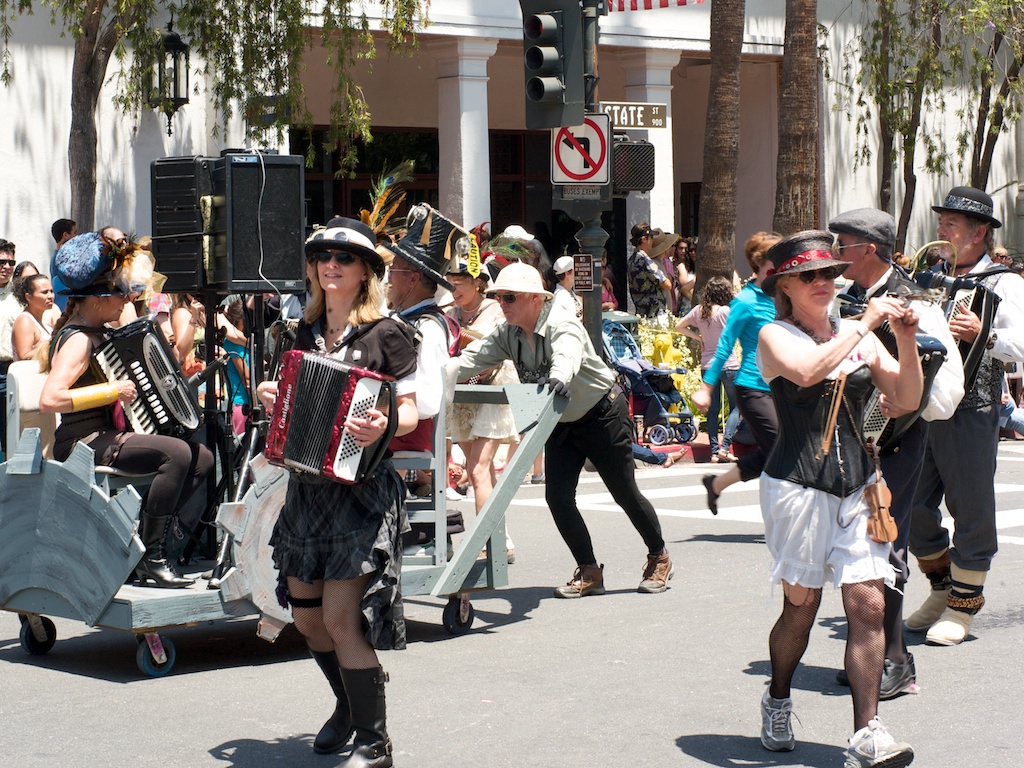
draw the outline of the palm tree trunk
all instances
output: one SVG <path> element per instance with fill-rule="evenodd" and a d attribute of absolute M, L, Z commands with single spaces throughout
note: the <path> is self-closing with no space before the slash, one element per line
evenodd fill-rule
<path fill-rule="evenodd" d="M 735 265 L 736 186 L 739 146 L 740 69 L 745 10 L 745 0 L 715 0 L 711 9 L 710 46 L 711 59 L 710 92 L 706 120 L 703 177 L 701 192 L 696 284 L 695 293 L 701 289 L 708 278 L 715 275 L 732 276 Z"/>
<path fill-rule="evenodd" d="M 779 124 L 779 144 L 774 221 L 775 230 L 785 235 L 817 226 L 818 122 L 818 80 L 816 0 L 786 0 L 786 22 Z"/>

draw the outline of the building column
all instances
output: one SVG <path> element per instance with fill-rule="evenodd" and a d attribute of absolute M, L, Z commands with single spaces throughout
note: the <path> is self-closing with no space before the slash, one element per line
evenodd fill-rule
<path fill-rule="evenodd" d="M 446 38 L 430 42 L 429 49 L 436 59 L 438 71 L 439 199 L 442 213 L 468 229 L 491 219 L 489 149 L 488 89 L 487 63 L 497 50 L 497 39 Z"/>
<path fill-rule="evenodd" d="M 625 99 L 631 102 L 666 104 L 666 124 L 664 128 L 630 132 L 631 138 L 644 138 L 654 145 L 656 162 L 655 187 L 646 195 L 630 194 L 627 200 L 627 227 L 646 219 L 652 226 L 675 231 L 677 220 L 673 144 L 671 76 L 681 57 L 680 51 L 657 50 L 640 50 L 618 55 L 617 60 L 625 72 Z"/>

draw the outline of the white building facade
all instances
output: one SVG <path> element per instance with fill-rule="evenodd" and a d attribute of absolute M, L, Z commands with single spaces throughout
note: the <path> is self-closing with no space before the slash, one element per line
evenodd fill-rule
<path fill-rule="evenodd" d="M 383 47 L 372 67 L 357 74 L 371 109 L 376 140 L 362 152 L 356 179 L 335 179 L 333 159 L 324 155 L 306 175 L 307 224 L 367 207 L 370 181 L 407 156 L 417 159 L 417 181 L 409 187 L 411 200 L 428 200 L 468 228 L 489 220 L 497 231 L 512 223 L 547 228 L 555 249 L 571 239 L 572 222 L 550 210 L 550 136 L 525 129 L 521 18 L 516 0 L 432 0 L 418 50 L 407 56 L 387 55 Z M 617 202 L 610 224 L 610 253 L 622 252 L 629 227 L 639 221 L 684 234 L 696 234 L 710 68 L 708 46 L 711 0 L 707 4 L 657 10 L 612 13 L 600 19 L 599 100 L 609 102 L 648 102 L 666 104 L 666 128 L 629 132 L 656 145 L 655 189 Z M 54 247 L 48 231 L 52 220 L 71 215 L 67 157 L 72 42 L 50 26 L 46 14 L 14 19 L 11 45 L 13 84 L 0 88 L 0 104 L 6 128 L 0 135 L 0 159 L 6 172 L 0 216 L 0 236 L 18 243 L 18 256 L 46 264 Z M 171 137 L 162 114 L 148 110 L 136 116 L 120 114 L 112 104 L 116 78 L 110 76 L 100 99 L 97 225 L 109 223 L 143 234 L 151 230 L 149 164 L 157 157 L 218 154 L 224 147 L 244 147 L 240 125 L 229 126 L 215 139 L 216 116 L 203 88 L 174 117 Z M 736 235 L 738 264 L 744 239 L 754 231 L 771 228 L 774 200 L 784 12 L 783 0 L 748 0 L 741 83 L 741 118 Z M 853 121 L 834 109 L 837 88 L 824 80 L 818 97 L 822 105 L 821 224 L 844 209 L 876 205 L 877 162 L 854 167 Z M 1015 130 L 1001 137 L 989 187 L 1004 225 L 999 239 L 1013 251 L 1024 252 L 1024 202 L 1015 180 L 1024 176 L 1024 132 Z M 964 183 L 962 176 L 934 177 L 921 170 L 907 248 L 932 239 L 935 220 L 929 206 L 940 201 L 949 187 Z M 834 0 L 820 0 L 819 21 L 829 32 L 826 42 L 831 71 L 839 72 L 842 45 L 858 30 L 860 6 Z M 321 51 L 309 54 L 303 82 L 311 95 L 332 82 Z M 314 123 L 326 126 L 328 99 L 314 99 Z M 304 150 L 305 134 L 292 136 L 291 151 Z M 366 2 L 371 19 L 380 7 Z M 894 206 L 902 202 L 896 186 Z"/>

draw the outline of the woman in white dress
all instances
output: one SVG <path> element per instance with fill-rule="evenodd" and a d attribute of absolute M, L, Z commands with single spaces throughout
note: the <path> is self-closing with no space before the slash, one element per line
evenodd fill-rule
<path fill-rule="evenodd" d="M 476 513 L 479 513 L 497 482 L 495 460 L 498 447 L 504 443 L 514 443 L 518 438 L 514 418 L 508 405 L 486 404 L 473 405 L 458 403 L 451 406 L 448 413 L 449 434 L 453 442 L 459 445 L 467 458 L 467 471 L 474 495 Z M 453 286 L 454 306 L 447 311 L 462 326 L 462 342 L 464 346 L 487 335 L 496 327 L 504 322 L 504 316 L 497 301 L 484 296 L 489 283 L 487 269 L 482 266 L 479 275 L 475 277 L 468 271 L 468 262 L 465 257 L 458 257 L 446 277 Z M 519 381 L 515 369 L 509 361 L 505 361 L 502 365 L 475 377 L 470 383 L 502 385 Z M 507 537 L 506 544 L 510 559 L 514 558 L 512 542 Z"/>

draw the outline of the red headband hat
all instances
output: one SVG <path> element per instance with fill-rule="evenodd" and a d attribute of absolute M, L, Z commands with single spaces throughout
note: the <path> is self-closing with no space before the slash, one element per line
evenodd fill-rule
<path fill-rule="evenodd" d="M 831 233 L 817 230 L 805 230 L 783 238 L 766 252 L 766 258 L 773 264 L 762 284 L 762 291 L 773 297 L 776 283 L 780 277 L 833 267 L 841 274 L 851 263 L 835 259 L 832 252 L 834 239 Z"/>

